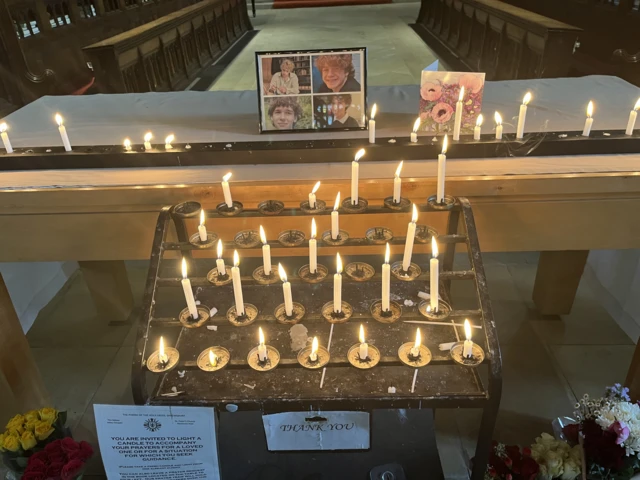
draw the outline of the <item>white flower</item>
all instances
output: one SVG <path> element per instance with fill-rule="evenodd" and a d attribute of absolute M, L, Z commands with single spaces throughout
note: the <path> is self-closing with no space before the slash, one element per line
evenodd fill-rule
<path fill-rule="evenodd" d="M 561 457 L 558 453 L 552 451 L 548 451 L 545 456 L 543 460 L 546 465 L 547 469 L 547 473 L 553 478 L 560 477 L 563 473 L 563 461 Z"/>
<path fill-rule="evenodd" d="M 564 464 L 564 470 L 561 477 L 562 480 L 573 480 L 579 476 L 581 472 L 581 464 L 572 460 L 567 460 Z"/>

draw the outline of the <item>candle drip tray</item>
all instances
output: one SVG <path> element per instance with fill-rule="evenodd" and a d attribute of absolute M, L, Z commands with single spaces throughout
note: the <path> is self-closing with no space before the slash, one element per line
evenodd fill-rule
<path fill-rule="evenodd" d="M 182 310 L 179 315 L 179 320 L 182 325 L 187 328 L 196 328 L 201 326 L 208 321 L 210 316 L 210 312 L 209 308 L 202 306 L 197 306 L 198 315 L 199 315 L 197 319 L 194 319 L 191 315 L 188 308 Z"/>

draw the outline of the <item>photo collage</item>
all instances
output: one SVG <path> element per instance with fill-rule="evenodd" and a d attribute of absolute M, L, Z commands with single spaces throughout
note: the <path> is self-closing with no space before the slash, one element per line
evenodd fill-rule
<path fill-rule="evenodd" d="M 337 129 L 344 130 L 365 128 L 366 104 L 366 49 L 356 49 L 324 51 L 275 53 L 256 53 L 258 73 L 258 87 L 261 127 L 262 132 L 280 131 L 285 132 L 310 130 Z"/>

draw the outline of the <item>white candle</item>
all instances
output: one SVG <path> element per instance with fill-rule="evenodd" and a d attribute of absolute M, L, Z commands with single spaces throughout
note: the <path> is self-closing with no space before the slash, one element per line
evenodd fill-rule
<path fill-rule="evenodd" d="M 215 354 L 211 348 L 209 351 L 209 363 L 211 367 L 216 367 L 218 360 L 217 356 Z"/>
<path fill-rule="evenodd" d="M 530 92 L 527 92 L 524 97 L 519 113 L 518 120 L 516 136 L 517 139 L 522 139 L 524 134 L 524 130 L 527 111 L 527 105 L 531 100 L 532 96 Z"/>
<path fill-rule="evenodd" d="M 266 348 L 264 335 L 262 330 L 260 326 L 259 329 L 259 336 L 258 357 L 260 362 L 263 362 L 267 360 L 267 348 Z"/>
<path fill-rule="evenodd" d="M 377 104 L 374 104 L 371 110 L 371 113 L 369 123 L 369 143 L 375 143 L 375 122 L 374 118 L 377 110 Z"/>
<path fill-rule="evenodd" d="M 236 312 L 238 316 L 243 316 L 245 312 L 243 298 L 241 279 L 239 267 L 239 257 L 237 251 L 238 250 L 234 250 L 234 265 L 231 270 L 232 272 L 232 279 L 234 295 L 235 302 L 236 308 Z"/>
<path fill-rule="evenodd" d="M 399 203 L 401 198 L 401 187 L 402 181 L 400 177 L 401 169 L 402 171 L 403 161 L 401 161 L 395 173 L 394 182 L 393 199 L 393 203 Z"/>
<path fill-rule="evenodd" d="M 365 341 L 364 329 L 362 324 L 360 325 L 359 340 L 360 340 L 359 353 L 360 360 L 363 361 L 367 359 L 368 357 L 368 346 L 366 342 Z"/>
<path fill-rule="evenodd" d="M 317 269 L 317 256 L 316 223 L 314 218 L 312 218 L 311 235 L 309 242 L 309 270 L 312 274 L 316 273 Z"/>
<path fill-rule="evenodd" d="M 365 149 L 360 149 L 356 154 L 353 162 L 352 163 L 351 188 L 351 205 L 358 205 L 358 199 L 359 191 L 358 193 L 359 175 L 359 161 L 365 153 Z"/>
<path fill-rule="evenodd" d="M 338 210 L 340 203 L 340 192 L 338 192 L 335 202 L 333 211 L 331 213 L 331 240 L 337 240 L 339 233 L 339 215 Z"/>
<path fill-rule="evenodd" d="M 633 110 L 631 111 L 625 133 L 627 134 L 625 135 L 632 135 L 634 130 L 637 117 L 637 112 L 640 108 L 640 98 L 639 98 L 636 103 Z"/>
<path fill-rule="evenodd" d="M 418 217 L 418 212 L 417 208 L 415 204 L 413 204 L 413 210 L 411 222 L 409 222 L 408 227 L 405 246 L 403 259 L 402 266 L 404 272 L 408 271 L 411 263 L 412 251 L 414 243 L 416 230 L 416 224 Z"/>
<path fill-rule="evenodd" d="M 481 138 L 481 128 L 483 121 L 483 115 L 479 114 L 476 121 L 476 125 L 474 128 L 474 140 L 480 140 Z"/>
<path fill-rule="evenodd" d="M 233 173 L 229 172 L 227 174 L 223 176 L 223 180 L 221 184 L 222 184 L 224 199 L 226 204 L 228 208 L 232 208 L 233 206 L 233 202 L 228 181 L 231 177 Z"/>
<path fill-rule="evenodd" d="M 59 132 L 66 152 L 72 151 L 72 149 L 66 129 L 63 123 L 63 119 L 59 113 L 56 113 L 55 120 L 59 127 Z"/>
<path fill-rule="evenodd" d="M 432 236 L 432 257 L 430 261 L 430 306 L 432 311 L 437 312 L 439 304 L 439 271 L 438 248 L 435 236 Z"/>
<path fill-rule="evenodd" d="M 309 359 L 312 362 L 316 362 L 318 359 L 317 353 L 318 349 L 318 341 L 317 337 L 314 337 L 312 343 L 312 349 L 310 354 Z"/>
<path fill-rule="evenodd" d="M 390 307 L 390 267 L 389 263 L 390 257 L 390 248 L 387 242 L 384 262 L 382 266 L 382 311 L 384 312 L 389 311 Z"/>
<path fill-rule="evenodd" d="M 285 308 L 285 312 L 287 316 L 291 316 L 293 312 L 293 306 L 291 286 L 290 282 L 287 281 L 287 276 L 285 270 L 279 262 L 278 267 L 278 271 L 281 279 L 283 283 L 283 291 Z"/>
<path fill-rule="evenodd" d="M 201 209 L 200 219 L 200 223 L 198 227 L 199 237 L 201 242 L 206 242 L 208 238 L 207 232 L 205 224 L 205 216 L 204 209 Z"/>
<path fill-rule="evenodd" d="M 150 142 L 153 137 L 152 133 L 151 132 L 147 132 L 144 136 L 144 146 L 145 150 L 150 150 L 153 148 Z"/>
<path fill-rule="evenodd" d="M 467 358 L 471 358 L 473 354 L 473 343 L 471 339 L 471 330 L 469 321 L 465 318 L 464 327 L 466 340 L 464 341 L 463 350 L 463 357 Z"/>
<path fill-rule="evenodd" d="M 421 120 L 419 116 L 414 123 L 413 130 L 411 134 L 410 139 L 411 143 L 417 143 L 418 141 L 418 137 L 417 133 L 421 123 Z"/>
<path fill-rule="evenodd" d="M 163 364 L 168 362 L 168 357 L 165 353 L 164 339 L 161 335 L 160 339 L 159 344 L 159 353 L 158 357 L 159 363 L 163 363 Z"/>
<path fill-rule="evenodd" d="M 182 274 L 183 278 L 181 282 L 189 311 L 191 316 L 195 319 L 198 319 L 199 316 L 194 297 L 190 281 L 187 277 L 187 265 L 184 257 L 182 260 Z"/>
<path fill-rule="evenodd" d="M 414 358 L 420 356 L 421 336 L 420 330 L 421 329 L 417 328 L 416 335 L 415 344 L 414 342 L 414 347 L 412 347 L 410 351 L 410 355 Z"/>
<path fill-rule="evenodd" d="M 170 150 L 173 148 L 172 143 L 175 139 L 175 137 L 172 133 L 165 138 L 165 150 Z"/>
<path fill-rule="evenodd" d="M 125 151 L 131 151 L 132 149 L 131 144 L 131 140 L 128 138 L 126 138 L 123 143 Z"/>
<path fill-rule="evenodd" d="M 582 136 L 589 136 L 593 123 L 593 114 L 594 106 L 592 101 L 590 101 L 587 108 L 587 116 L 582 134 Z"/>
<path fill-rule="evenodd" d="M 219 239 L 217 247 L 217 257 L 216 264 L 219 276 L 223 276 L 226 275 L 226 269 L 225 265 L 224 260 L 222 257 L 223 247 L 221 239 Z"/>
<path fill-rule="evenodd" d="M 453 141 L 459 141 L 460 137 L 461 124 L 462 118 L 463 107 L 464 91 L 464 87 L 461 87 L 459 95 L 459 99 L 456 103 L 455 115 L 454 120 L 454 124 Z"/>
<path fill-rule="evenodd" d="M 496 132 L 495 137 L 497 140 L 501 140 L 503 135 L 502 116 L 496 111 L 494 115 L 494 117 L 496 124 Z"/>
<path fill-rule="evenodd" d="M 334 312 L 341 312 L 342 292 L 342 264 L 341 259 L 339 253 L 337 255 L 337 261 L 336 274 L 334 274 L 334 293 L 333 298 L 334 308 Z"/>
<path fill-rule="evenodd" d="M 317 208 L 316 197 L 316 195 L 315 195 L 321 184 L 320 180 L 314 186 L 310 194 L 309 195 L 309 208 L 313 209 Z"/>
<path fill-rule="evenodd" d="M 1 125 L 0 123 L 0 136 L 2 140 L 6 153 L 13 153 L 13 149 L 8 136 L 7 131 L 7 125 L 6 123 L 2 123 Z"/>
<path fill-rule="evenodd" d="M 437 192 L 436 199 L 438 203 L 443 203 L 444 199 L 445 191 L 446 162 L 446 155 L 448 144 L 448 138 L 446 134 L 444 137 L 442 152 L 438 157 L 437 185 Z"/>
<path fill-rule="evenodd" d="M 262 250 L 263 260 L 263 266 L 264 274 L 267 276 L 271 275 L 272 264 L 271 263 L 270 245 L 268 245 L 264 229 L 260 224 L 259 230 L 260 234 L 260 238 L 263 244 Z"/>

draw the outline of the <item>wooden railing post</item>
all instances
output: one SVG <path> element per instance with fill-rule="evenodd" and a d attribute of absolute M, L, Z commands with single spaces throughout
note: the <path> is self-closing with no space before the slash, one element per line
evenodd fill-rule
<path fill-rule="evenodd" d="M 106 13 L 105 12 L 104 0 L 94 0 L 94 4 L 96 11 L 97 16 L 102 16 Z"/>
<path fill-rule="evenodd" d="M 47 11 L 46 6 L 43 0 L 35 0 L 35 13 L 39 29 L 44 33 L 52 30 L 52 26 L 50 22 L 50 16 Z"/>

